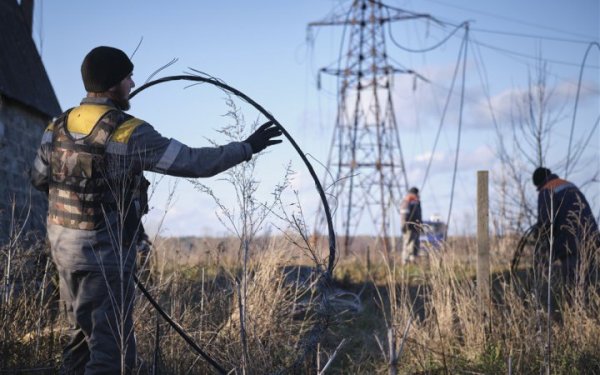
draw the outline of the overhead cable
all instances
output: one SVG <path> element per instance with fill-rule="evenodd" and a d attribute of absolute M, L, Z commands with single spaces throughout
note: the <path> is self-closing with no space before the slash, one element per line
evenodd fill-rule
<path fill-rule="evenodd" d="M 565 180 L 568 176 L 570 164 L 571 149 L 573 136 L 578 105 L 581 88 L 583 73 L 586 61 L 590 51 L 594 46 L 600 50 L 600 43 L 594 42 L 590 43 L 584 55 L 584 57 L 580 66 L 576 97 L 575 101 L 571 127 L 569 139 L 567 157 L 566 161 L 565 174 Z"/>
<path fill-rule="evenodd" d="M 473 43 L 477 44 L 486 48 L 506 53 L 530 59 L 534 59 L 539 60 L 539 57 L 534 56 L 526 54 L 495 46 L 475 40 L 472 38 L 469 40 Z M 544 58 L 544 60 L 552 63 L 569 66 L 575 66 L 579 67 L 581 64 L 564 61 L 552 59 Z M 600 69 L 600 66 L 592 65 L 588 68 Z"/>
<path fill-rule="evenodd" d="M 463 51 L 466 47 L 466 40 L 464 37 L 460 47 L 454 71 L 452 80 L 446 101 L 444 107 L 438 128 L 434 142 L 431 154 L 425 172 L 423 181 L 421 186 L 421 190 L 423 190 L 427 180 L 439 139 L 441 132 L 445 119 L 454 88 L 455 83 L 458 73 L 458 69 L 460 65 L 463 53 Z"/>
<path fill-rule="evenodd" d="M 564 34 L 567 34 L 579 37 L 594 39 L 587 35 L 576 33 L 547 26 L 538 24 L 516 19 L 509 17 L 496 14 L 479 10 L 459 6 L 455 5 L 449 4 L 445 2 L 437 0 L 428 0 L 428 1 L 443 5 L 445 6 L 463 10 L 469 12 L 483 15 L 516 23 L 540 29 L 543 29 Z"/>
<path fill-rule="evenodd" d="M 464 37 L 465 43 L 463 58 L 461 95 L 459 111 L 459 115 L 456 150 L 451 190 L 448 215 L 446 223 L 447 223 L 446 230 L 446 237 L 449 226 L 451 215 L 453 203 L 456 178 L 458 166 L 458 161 L 460 148 L 463 117 L 464 99 L 465 87 L 466 75 L 467 53 L 469 38 L 469 24 L 465 28 L 465 33 Z"/>
<path fill-rule="evenodd" d="M 465 26 L 467 22 L 464 22 L 459 25 L 455 26 L 453 30 L 445 37 L 440 41 L 433 45 L 425 48 L 419 49 L 415 49 L 404 46 L 397 42 L 394 36 L 392 31 L 391 24 L 388 24 L 388 33 L 393 44 L 404 51 L 418 53 L 422 53 L 431 51 L 439 47 L 448 41 L 457 31 Z"/>
<path fill-rule="evenodd" d="M 521 33 L 506 31 L 483 28 L 473 27 L 470 29 L 473 31 L 494 34 L 512 36 L 534 39 L 554 41 L 570 43 L 583 44 L 587 44 L 591 42 L 589 40 L 575 39 L 563 38 L 546 36 L 533 34 Z"/>

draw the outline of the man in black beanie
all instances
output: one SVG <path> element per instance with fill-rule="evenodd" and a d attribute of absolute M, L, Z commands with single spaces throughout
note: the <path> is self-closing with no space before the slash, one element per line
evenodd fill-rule
<path fill-rule="evenodd" d="M 536 226 L 538 237 L 536 256 L 539 265 L 546 269 L 548 265 L 548 258 L 551 254 L 552 260 L 560 260 L 563 279 L 569 283 L 575 282 L 577 276 L 588 278 L 592 276 L 594 268 L 594 255 L 600 247 L 600 235 L 596 221 L 590 206 L 582 192 L 571 182 L 561 179 L 548 168 L 540 167 L 533 172 L 532 180 L 538 191 L 538 220 Z M 577 266 L 585 255 L 587 269 L 577 274 Z M 552 250 L 550 253 L 550 245 L 552 245 Z"/>
<path fill-rule="evenodd" d="M 95 48 L 88 53 L 84 59 L 81 68 L 81 73 L 84 86 L 89 96 L 104 96 L 107 92 L 111 99 L 119 105 L 120 109 L 125 110 L 130 109 L 128 98 L 130 90 L 134 87 L 133 81 L 121 82 L 127 77 L 131 78 L 131 74 L 133 70 L 133 64 L 124 52 L 118 49 L 104 46 L 100 46 Z"/>
<path fill-rule="evenodd" d="M 133 64 L 124 52 L 115 48 L 102 46 L 93 49 L 85 56 L 81 68 L 82 78 L 87 95 L 78 106 L 67 111 L 51 123 L 44 133 L 31 173 L 33 187 L 48 193 L 49 203 L 47 230 L 53 259 L 59 273 L 60 295 L 70 322 L 70 339 L 63 351 L 63 372 L 69 374 L 117 374 L 134 372 L 137 366 L 133 321 L 134 290 L 133 279 L 138 241 L 143 234 L 140 220 L 146 209 L 143 190 L 147 185 L 142 172 L 147 171 L 182 177 L 207 177 L 215 175 L 250 158 L 267 147 L 282 142 L 276 138 L 282 133 L 272 122 L 265 123 L 244 141 L 215 147 L 192 148 L 174 139 L 163 137 L 148 123 L 123 112 L 129 109 L 129 94 L 134 85 L 132 78 Z"/>

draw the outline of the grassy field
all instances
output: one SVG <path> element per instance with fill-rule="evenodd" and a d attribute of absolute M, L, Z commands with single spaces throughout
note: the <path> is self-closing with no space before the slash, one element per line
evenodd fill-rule
<path fill-rule="evenodd" d="M 181 238 L 157 239 L 146 263 L 139 271 L 140 278 L 165 309 L 214 360 L 236 373 L 259 374 L 274 373 L 323 374 L 600 374 L 600 296 L 598 288 L 579 282 L 565 289 L 557 276 L 549 282 L 532 271 L 531 254 L 525 253 L 517 273 L 511 275 L 509 263 L 517 241 L 513 238 L 494 239 L 491 250 L 492 298 L 487 304 L 479 299 L 476 282 L 476 246 L 473 238 L 453 238 L 438 250 L 427 251 L 413 264 L 401 267 L 398 254 L 386 255 L 368 238 L 357 239 L 348 254 L 339 256 L 332 278 L 323 276 L 328 248 L 320 244 L 303 246 L 301 237 L 279 235 L 254 239 L 246 248 L 236 238 Z M 53 373 L 58 369 L 66 324 L 56 294 L 57 278 L 43 246 L 12 245 L 2 248 L 0 255 L 2 282 L 0 312 L 0 373 Z M 211 368 L 159 317 L 147 301 L 140 295 L 135 310 L 138 351 L 147 369 L 166 374 L 211 374 Z M 600 264 L 597 251 L 591 259 L 596 265 Z"/>

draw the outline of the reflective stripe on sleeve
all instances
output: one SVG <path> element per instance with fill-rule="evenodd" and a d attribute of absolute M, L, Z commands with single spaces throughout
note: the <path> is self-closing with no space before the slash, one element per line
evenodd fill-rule
<path fill-rule="evenodd" d="M 178 141 L 174 139 L 171 139 L 169 144 L 167 148 L 157 164 L 156 163 L 155 169 L 162 171 L 167 171 L 171 166 L 175 160 L 179 153 L 183 145 Z"/>

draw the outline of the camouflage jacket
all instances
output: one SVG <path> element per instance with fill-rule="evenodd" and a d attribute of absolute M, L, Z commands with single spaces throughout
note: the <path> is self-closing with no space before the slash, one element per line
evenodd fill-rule
<path fill-rule="evenodd" d="M 129 189 L 143 178 L 143 170 L 174 176 L 187 177 L 210 177 L 252 157 L 252 151 L 249 144 L 241 142 L 234 142 L 217 147 L 192 148 L 174 139 L 165 138 L 146 122 L 132 117 L 119 110 L 109 112 L 102 121 L 106 121 L 120 124 L 110 135 L 104 151 L 104 159 L 108 179 Z M 105 210 L 103 224 L 93 228 L 79 229 L 60 224 L 55 220 L 48 220 L 47 230 L 54 261 L 58 266 L 71 269 L 91 270 L 124 268 L 129 270 L 135 262 L 135 240 L 137 234 L 126 228 L 125 221 L 130 214 L 139 220 L 144 209 L 134 200 L 125 215 L 119 210 Z M 37 189 L 47 192 L 53 188 L 52 165 L 54 123 L 51 123 L 44 133 L 31 172 L 31 182 Z M 110 100 L 105 98 L 84 98 L 79 108 L 86 106 L 111 106 L 116 108 Z M 66 126 L 73 139 L 80 139 L 88 135 L 80 129 L 72 129 L 70 123 Z M 110 201 L 115 194 L 107 187 L 106 196 L 101 200 Z M 128 192 L 124 195 L 135 197 L 136 193 Z"/>

